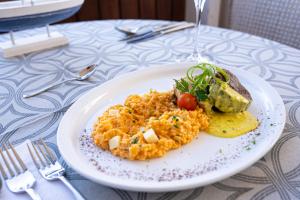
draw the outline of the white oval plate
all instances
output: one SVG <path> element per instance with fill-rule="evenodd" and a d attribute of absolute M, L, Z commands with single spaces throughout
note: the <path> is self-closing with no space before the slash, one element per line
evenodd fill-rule
<path fill-rule="evenodd" d="M 267 153 L 280 137 L 285 123 L 285 110 L 283 102 L 277 91 L 262 79 L 255 75 L 245 71 L 234 68 L 229 68 L 249 91 L 253 97 L 253 101 L 249 109 L 260 121 L 259 127 L 254 131 L 242 136 L 228 139 L 215 137 L 201 132 L 198 137 L 188 144 L 179 149 L 168 152 L 164 157 L 145 161 L 130 161 L 118 158 L 94 146 L 89 136 L 94 122 L 109 106 L 119 103 L 123 103 L 127 96 L 131 94 L 145 94 L 151 89 L 159 91 L 166 91 L 171 89 L 174 82 L 173 79 L 184 76 L 187 69 L 192 64 L 182 63 L 163 66 L 153 67 L 126 74 L 109 81 L 93 89 L 76 101 L 65 114 L 59 126 L 57 136 L 57 143 L 61 154 L 67 163 L 82 176 L 101 184 L 122 189 L 137 191 L 157 192 L 181 190 L 202 186 L 221 180 L 233 175 L 250 166 Z"/>

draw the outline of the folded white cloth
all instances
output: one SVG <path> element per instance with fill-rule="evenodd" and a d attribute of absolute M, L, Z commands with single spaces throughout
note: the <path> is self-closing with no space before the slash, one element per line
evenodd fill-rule
<path fill-rule="evenodd" d="M 48 181 L 43 178 L 39 173 L 32 160 L 28 151 L 27 146 L 26 144 L 31 142 L 27 139 L 26 141 L 19 145 L 15 146 L 15 148 L 18 153 L 27 167 L 33 174 L 36 179 L 36 183 L 34 186 L 34 190 L 41 196 L 42 200 L 49 200 L 58 199 L 69 200 L 74 199 L 71 192 L 58 180 L 56 181 Z M 28 195 L 24 193 L 15 194 L 9 191 L 5 183 L 3 181 L 3 184 L 2 188 L 0 192 L 0 199 L 7 200 L 19 200 L 26 199 L 26 200 L 30 199 Z M 7 169 L 2 160 L 0 157 L 0 161 L 2 164 L 7 173 L 8 173 Z"/>

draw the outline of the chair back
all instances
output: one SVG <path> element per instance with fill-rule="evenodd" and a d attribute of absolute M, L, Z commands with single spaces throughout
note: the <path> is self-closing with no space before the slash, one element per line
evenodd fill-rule
<path fill-rule="evenodd" d="M 222 6 L 221 15 L 220 19 L 222 27 L 229 28 L 240 31 L 245 32 L 267 38 L 300 49 L 300 0 L 222 0 Z"/>

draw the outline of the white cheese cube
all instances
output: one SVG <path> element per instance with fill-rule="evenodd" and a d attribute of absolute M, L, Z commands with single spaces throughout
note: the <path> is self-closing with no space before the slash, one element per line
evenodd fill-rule
<path fill-rule="evenodd" d="M 114 109 L 110 109 L 112 110 L 109 110 L 109 116 L 113 116 L 118 117 L 120 116 L 120 114 L 119 110 Z"/>
<path fill-rule="evenodd" d="M 154 143 L 158 141 L 158 138 L 153 129 L 150 129 L 146 131 L 143 135 L 143 136 L 148 143 Z"/>
<path fill-rule="evenodd" d="M 109 141 L 109 146 L 110 150 L 117 148 L 119 146 L 121 137 L 119 136 L 116 136 L 112 137 Z"/>

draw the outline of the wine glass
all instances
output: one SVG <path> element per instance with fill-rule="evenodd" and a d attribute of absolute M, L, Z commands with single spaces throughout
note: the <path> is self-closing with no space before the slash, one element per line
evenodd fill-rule
<path fill-rule="evenodd" d="M 182 62 L 203 62 L 205 59 L 202 54 L 202 51 L 199 50 L 199 36 L 200 32 L 201 18 L 204 8 L 204 6 L 206 2 L 206 0 L 194 0 L 196 19 L 196 24 L 194 28 L 194 35 L 193 42 L 194 46 L 193 51 L 191 54 L 181 55 L 179 59 L 177 59 L 177 61 Z"/>

